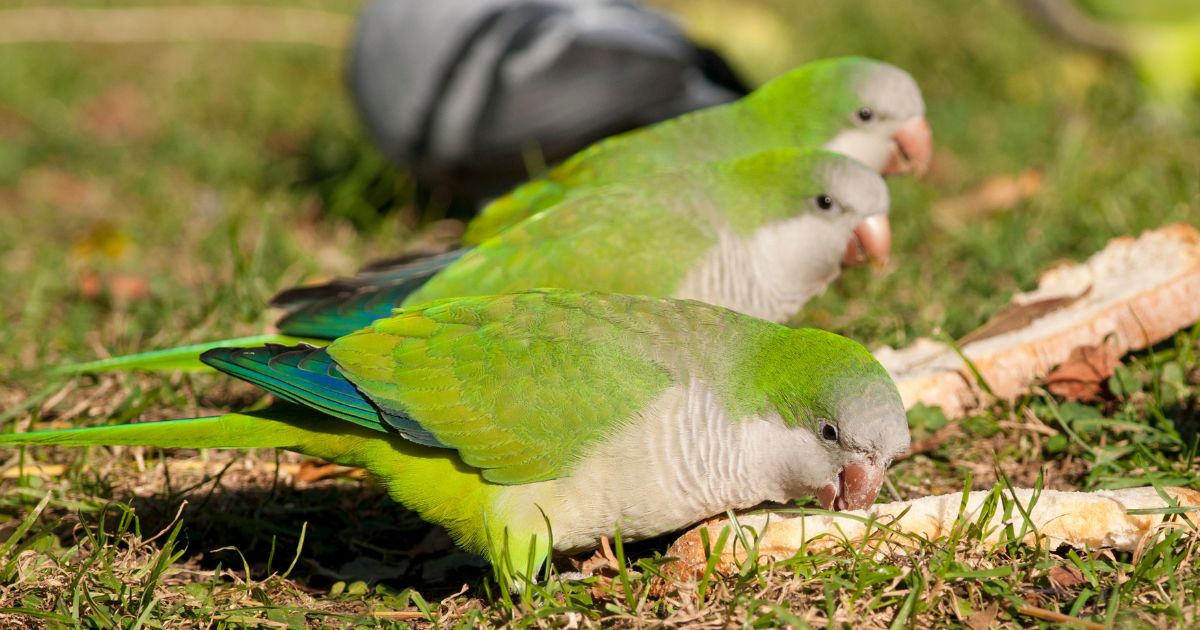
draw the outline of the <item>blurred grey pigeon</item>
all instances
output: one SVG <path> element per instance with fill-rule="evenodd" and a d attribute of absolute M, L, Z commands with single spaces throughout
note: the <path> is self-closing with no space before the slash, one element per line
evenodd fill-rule
<path fill-rule="evenodd" d="M 350 60 L 350 85 L 355 104 L 372 138 L 389 159 L 411 171 L 425 187 L 450 193 L 456 201 L 476 202 L 505 191 L 543 165 L 559 160 L 605 136 L 656 122 L 693 110 L 734 100 L 749 90 L 717 54 L 691 43 L 667 15 L 646 9 L 629 0 L 375 0 L 362 10 Z"/>

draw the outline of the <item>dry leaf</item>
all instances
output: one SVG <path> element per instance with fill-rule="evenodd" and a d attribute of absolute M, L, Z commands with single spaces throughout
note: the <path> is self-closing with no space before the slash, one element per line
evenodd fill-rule
<path fill-rule="evenodd" d="M 973 630 L 987 630 L 993 627 L 993 624 L 999 612 L 999 604 L 993 603 L 988 606 L 974 613 L 967 618 L 966 625 Z"/>
<path fill-rule="evenodd" d="M 1077 585 L 1084 584 L 1086 581 L 1081 571 L 1076 567 L 1067 565 L 1065 566 L 1060 565 L 1051 568 L 1048 573 L 1048 578 L 1051 584 L 1057 589 L 1064 590 L 1069 589 Z"/>
<path fill-rule="evenodd" d="M 944 230 L 953 230 L 972 219 L 1010 209 L 1019 203 L 1037 194 L 1043 186 L 1043 175 L 1037 169 L 1028 169 L 1015 176 L 997 176 L 990 178 L 977 188 L 965 194 L 941 200 L 933 205 L 933 219 Z"/>
<path fill-rule="evenodd" d="M 1044 380 L 1046 387 L 1051 393 L 1069 400 L 1085 402 L 1095 401 L 1102 397 L 1106 381 L 1120 364 L 1119 358 L 1108 345 L 1078 347 L 1072 350 L 1068 359 L 1049 373 Z"/>

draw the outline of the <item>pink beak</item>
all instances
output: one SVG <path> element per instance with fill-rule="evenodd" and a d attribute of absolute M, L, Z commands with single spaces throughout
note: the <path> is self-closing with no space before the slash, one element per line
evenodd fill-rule
<path fill-rule="evenodd" d="M 833 481 L 821 488 L 817 493 L 818 500 L 825 509 L 831 509 L 836 511 L 864 509 L 870 506 L 876 499 L 885 475 L 885 468 L 879 465 L 862 462 L 855 462 L 845 466 Z"/>
<path fill-rule="evenodd" d="M 933 146 L 932 133 L 927 121 L 923 116 L 916 116 L 902 123 L 893 136 L 895 146 L 890 160 L 883 172 L 886 175 L 911 173 L 920 176 L 927 172 L 933 158 Z"/>
<path fill-rule="evenodd" d="M 877 214 L 869 217 L 861 223 L 854 229 L 852 238 L 847 244 L 842 263 L 848 266 L 861 264 L 871 260 L 876 269 L 882 269 L 886 264 L 890 256 L 892 241 L 890 225 L 887 215 Z"/>

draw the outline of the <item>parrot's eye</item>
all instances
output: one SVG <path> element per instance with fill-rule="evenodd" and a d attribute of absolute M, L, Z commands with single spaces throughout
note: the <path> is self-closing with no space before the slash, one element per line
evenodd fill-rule
<path fill-rule="evenodd" d="M 874 115 L 873 111 L 867 107 L 863 107 L 858 110 L 856 114 L 858 119 L 863 122 L 868 122 L 873 119 Z"/>
<path fill-rule="evenodd" d="M 825 212 L 832 212 L 836 207 L 834 200 L 828 195 L 823 194 L 815 197 L 813 201 L 814 206 L 819 210 Z"/>
<path fill-rule="evenodd" d="M 826 421 L 822 421 L 820 427 L 821 435 L 823 439 L 832 442 L 836 442 L 838 439 L 838 430 L 834 425 Z"/>

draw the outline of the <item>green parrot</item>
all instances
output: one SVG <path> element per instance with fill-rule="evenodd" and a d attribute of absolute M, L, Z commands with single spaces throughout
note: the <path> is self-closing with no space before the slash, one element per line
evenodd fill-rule
<path fill-rule="evenodd" d="M 931 131 L 924 117 L 924 101 L 918 85 L 907 72 L 886 63 L 858 57 L 839 57 L 810 62 L 772 80 L 738 101 L 697 111 L 664 122 L 599 141 L 487 206 L 469 224 L 463 239 L 464 248 L 426 258 L 420 254 L 378 261 L 365 267 L 352 281 L 357 284 L 387 284 L 405 280 L 415 287 L 441 268 L 453 263 L 468 250 L 573 195 L 585 194 L 598 188 L 704 162 L 727 160 L 773 148 L 792 147 L 821 147 L 850 157 L 885 175 L 910 172 L 923 173 L 931 162 L 933 150 Z M 277 295 L 271 304 L 291 311 L 318 296 L 329 296 L 343 286 L 339 283 L 289 290 Z"/>
<path fill-rule="evenodd" d="M 738 101 L 693 112 L 658 124 L 601 140 L 539 176 L 485 206 L 468 226 L 463 239 L 465 245 L 478 245 L 525 219 L 560 202 L 568 193 L 623 181 L 684 164 L 726 159 L 775 147 L 820 146 L 847 155 L 884 174 L 926 170 L 932 157 L 932 139 L 924 114 L 924 102 L 918 86 L 907 72 L 885 63 L 857 57 L 839 57 L 810 62 L 772 80 Z"/>
<path fill-rule="evenodd" d="M 333 339 L 365 327 L 398 307 L 418 305 L 449 297 L 494 294 L 540 287 L 569 288 L 700 300 L 773 321 L 786 321 L 838 276 L 843 263 L 864 251 L 875 258 L 885 259 L 891 246 L 886 218 L 889 207 L 887 186 L 876 172 L 846 157 L 821 149 L 777 148 L 730 161 L 705 163 L 684 170 L 664 173 L 576 195 L 463 254 L 428 281 L 403 279 L 383 284 L 345 279 L 326 286 L 326 291 L 299 305 L 279 323 L 280 335 L 227 340 L 107 360 L 100 365 L 109 368 L 203 367 L 198 354 L 211 347 Z M 81 367 L 96 370 L 95 362 Z"/>
<path fill-rule="evenodd" d="M 506 295 L 451 299 L 401 310 L 327 346 L 220 348 L 204 353 L 205 362 L 313 411 L 284 408 L 206 418 L 0 435 L 2 445 L 141 445 L 168 448 L 282 448 L 371 471 L 397 501 L 447 529 L 461 546 L 486 556 L 510 581 L 531 579 L 551 552 L 571 553 L 594 547 L 602 535 L 642 539 L 677 530 L 720 512 L 814 495 L 826 509 L 861 509 L 873 503 L 889 463 L 910 445 L 906 416 L 898 391 L 887 372 L 861 344 L 825 331 L 789 328 L 700 302 L 561 290 L 535 290 Z"/>

